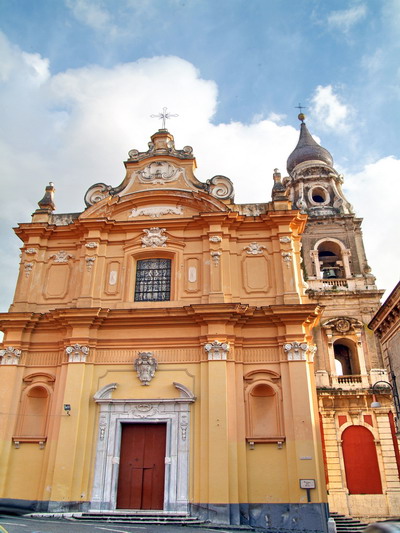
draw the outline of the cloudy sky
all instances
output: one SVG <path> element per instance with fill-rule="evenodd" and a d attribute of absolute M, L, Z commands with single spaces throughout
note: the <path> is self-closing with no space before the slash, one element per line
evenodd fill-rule
<path fill-rule="evenodd" d="M 84 209 L 83 196 L 90 185 L 100 181 L 115 186 L 123 180 L 126 155 L 131 148 L 146 150 L 149 138 L 162 124 L 149 117 L 165 108 L 179 115 L 166 124 L 175 137 L 177 149 L 191 144 L 198 162 L 197 177 L 203 181 L 221 173 L 234 181 L 237 203 L 269 201 L 274 167 L 286 174 L 286 159 L 298 141 L 297 104 L 306 105 L 307 125 L 318 141 L 332 153 L 336 169 L 345 175 L 345 192 L 363 222 L 367 256 L 381 288 L 391 290 L 399 278 L 398 198 L 400 169 L 399 125 L 400 121 L 400 0 L 369 0 L 85 0 L 0 0 L 0 177 L 3 197 L 0 226 L 2 254 L 0 284 L 0 310 L 6 310 L 12 301 L 17 272 L 20 241 L 10 229 L 20 222 L 28 222 L 49 181 L 55 182 L 57 212 L 75 212 Z"/>

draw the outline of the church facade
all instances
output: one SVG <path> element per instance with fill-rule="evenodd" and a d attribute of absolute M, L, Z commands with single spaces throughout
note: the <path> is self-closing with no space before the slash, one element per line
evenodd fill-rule
<path fill-rule="evenodd" d="M 152 136 L 148 151 L 131 150 L 125 163 L 126 175 L 119 187 L 97 182 L 85 195 L 86 209 L 80 213 L 55 214 L 54 186 L 50 183 L 30 223 L 21 223 L 15 231 L 23 243 L 19 277 L 11 311 L 0 316 L 4 339 L 0 366 L 2 418 L 0 449 L 1 470 L 0 504 L 41 512 L 147 512 L 198 517 L 215 523 L 248 524 L 276 530 L 327 530 L 327 497 L 314 370 L 315 347 L 312 332 L 320 320 L 321 305 L 307 296 L 301 263 L 301 240 L 308 216 L 293 208 L 276 171 L 271 203 L 246 205 L 234 204 L 232 183 L 225 176 L 215 176 L 203 184 L 194 175 L 195 161 L 191 146 L 176 150 L 173 136 L 163 128 Z"/>

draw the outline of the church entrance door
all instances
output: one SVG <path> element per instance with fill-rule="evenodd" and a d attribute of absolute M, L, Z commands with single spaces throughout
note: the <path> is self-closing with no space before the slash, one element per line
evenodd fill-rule
<path fill-rule="evenodd" d="M 164 485 L 166 442 L 166 424 L 160 423 L 128 423 L 122 425 L 121 447 L 117 497 L 117 509 L 162 510 L 164 501 Z"/>

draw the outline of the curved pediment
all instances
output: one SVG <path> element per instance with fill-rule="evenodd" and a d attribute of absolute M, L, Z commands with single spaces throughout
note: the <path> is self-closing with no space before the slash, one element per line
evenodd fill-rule
<path fill-rule="evenodd" d="M 201 213 L 212 213 L 229 212 L 231 211 L 225 203 L 203 192 L 182 191 L 170 190 L 159 190 L 152 193 L 145 191 L 138 191 L 122 197 L 111 196 L 107 196 L 101 199 L 87 209 L 80 215 L 80 219 L 101 218 L 118 221 L 130 221 L 151 220 L 155 221 L 182 218 L 190 218 L 197 216 Z"/>

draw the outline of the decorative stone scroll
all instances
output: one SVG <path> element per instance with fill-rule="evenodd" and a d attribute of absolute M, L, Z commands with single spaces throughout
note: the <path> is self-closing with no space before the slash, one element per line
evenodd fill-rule
<path fill-rule="evenodd" d="M 233 199 L 234 195 L 234 190 L 233 185 L 230 179 L 222 175 L 218 175 L 206 181 L 209 193 L 216 198 L 223 200 L 228 199 Z"/>
<path fill-rule="evenodd" d="M 206 351 L 208 356 L 208 360 L 227 360 L 227 355 L 230 350 L 229 343 L 218 342 L 217 340 L 211 343 L 207 343 L 204 347 L 205 351 Z"/>
<path fill-rule="evenodd" d="M 78 344 L 74 344 L 65 348 L 66 355 L 68 356 L 68 362 L 73 363 L 87 362 L 86 361 L 86 359 L 89 353 L 89 347 L 87 346 L 82 345 Z"/>
<path fill-rule="evenodd" d="M 263 249 L 265 249 L 265 246 L 261 245 L 256 242 L 251 242 L 248 246 L 244 247 L 244 250 L 246 250 L 246 253 L 250 255 L 259 255 L 263 253 Z"/>
<path fill-rule="evenodd" d="M 284 344 L 283 348 L 287 356 L 287 360 L 307 360 L 307 354 L 309 360 L 312 361 L 317 348 L 315 345 L 309 345 L 306 343 L 293 342 Z"/>
<path fill-rule="evenodd" d="M 25 262 L 24 265 L 25 276 L 28 277 L 29 277 L 30 273 L 31 273 L 34 263 L 32 262 Z"/>
<path fill-rule="evenodd" d="M 96 257 L 94 256 L 87 256 L 85 259 L 87 271 L 89 272 L 91 271 L 93 266 L 96 259 Z"/>
<path fill-rule="evenodd" d="M 105 198 L 110 195 L 110 191 L 112 187 L 103 183 L 96 183 L 88 189 L 85 195 L 84 199 L 85 203 L 88 207 L 97 203 Z"/>
<path fill-rule="evenodd" d="M 148 216 L 152 218 L 158 218 L 164 215 L 170 214 L 175 215 L 183 215 L 183 210 L 182 206 L 170 206 L 164 205 L 166 206 L 152 206 L 148 207 L 136 208 L 132 209 L 131 213 L 128 218 L 132 218 L 142 216 Z"/>
<path fill-rule="evenodd" d="M 283 260 L 288 268 L 290 267 L 290 263 L 292 262 L 292 253 L 290 252 L 281 252 L 281 253 Z"/>
<path fill-rule="evenodd" d="M 148 386 L 150 382 L 154 376 L 158 366 L 158 363 L 152 352 L 138 352 L 138 356 L 134 362 L 134 367 L 138 375 L 139 379 L 144 386 Z"/>
<path fill-rule="evenodd" d="M 50 258 L 52 258 L 54 259 L 54 263 L 68 263 L 69 259 L 74 258 L 74 255 L 70 254 L 67 252 L 62 250 L 50 256 Z"/>
<path fill-rule="evenodd" d="M 146 234 L 141 237 L 142 247 L 149 247 L 153 248 L 158 247 L 166 247 L 166 241 L 168 240 L 168 236 L 164 235 L 164 232 L 167 230 L 164 228 L 154 227 L 149 229 L 145 229 L 142 231 Z"/>
<path fill-rule="evenodd" d="M 222 252 L 218 251 L 211 251 L 210 253 L 215 267 L 216 265 L 216 268 L 219 264 L 221 255 L 222 255 Z"/>
<path fill-rule="evenodd" d="M 21 350 L 18 349 L 10 346 L 2 350 L 0 350 L 0 354 L 1 360 L 0 364 L 5 365 L 15 365 L 19 364 L 19 362 L 21 355 Z"/>

